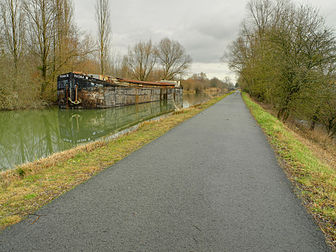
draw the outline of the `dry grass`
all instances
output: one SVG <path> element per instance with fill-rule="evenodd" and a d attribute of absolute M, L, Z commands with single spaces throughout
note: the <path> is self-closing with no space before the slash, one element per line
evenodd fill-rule
<path fill-rule="evenodd" d="M 298 195 L 303 201 L 307 209 L 314 217 L 321 228 L 326 235 L 328 242 L 336 252 L 336 170 L 334 165 L 334 160 L 330 160 L 329 158 L 335 159 L 327 149 L 322 148 L 320 144 L 315 143 L 309 138 L 305 138 L 302 132 L 298 133 L 282 123 L 275 117 L 266 111 L 259 105 L 251 100 L 246 93 L 242 95 L 256 120 L 264 131 L 273 147 L 277 153 L 280 162 L 284 168 L 289 178 L 298 190 Z"/>
<path fill-rule="evenodd" d="M 75 186 L 87 180 L 102 170 L 112 165 L 116 162 L 124 158 L 133 152 L 162 135 L 180 123 L 192 117 L 227 96 L 228 94 L 215 98 L 201 105 L 178 111 L 175 113 L 158 121 L 150 121 L 141 124 L 135 131 L 106 142 L 97 142 L 75 148 L 70 150 L 55 154 L 47 158 L 25 165 L 21 166 L 14 170 L 4 172 L 0 174 L 0 226 L 2 229 L 8 226 L 16 223 L 26 216 L 33 213 L 41 207 Z"/>
<path fill-rule="evenodd" d="M 332 167 L 336 169 L 336 138 L 330 138 L 325 130 L 317 126 L 314 130 L 310 130 L 309 127 L 299 123 L 293 118 L 289 118 L 288 123 L 287 121 L 286 126 L 299 135 L 300 141 L 304 142 L 304 143 L 317 157 L 325 162 Z M 265 110 L 269 113 L 276 117 L 276 112 L 271 105 L 259 102 L 252 98 L 249 98 L 254 102 L 258 104 Z"/>
<path fill-rule="evenodd" d="M 305 143 L 319 158 L 323 160 L 327 163 L 332 167 L 336 169 L 336 144 L 335 139 L 330 138 L 327 134 L 326 131 L 320 128 L 317 128 L 313 130 L 309 130 L 308 128 L 303 126 L 296 123 L 291 123 L 287 125 L 294 131 L 299 134 L 301 138 Z"/>

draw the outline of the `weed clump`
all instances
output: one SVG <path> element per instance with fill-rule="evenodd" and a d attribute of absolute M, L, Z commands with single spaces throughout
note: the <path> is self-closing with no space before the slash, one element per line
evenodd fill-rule
<path fill-rule="evenodd" d="M 23 178 L 24 177 L 26 173 L 25 172 L 22 168 L 18 168 L 16 171 L 20 178 Z"/>

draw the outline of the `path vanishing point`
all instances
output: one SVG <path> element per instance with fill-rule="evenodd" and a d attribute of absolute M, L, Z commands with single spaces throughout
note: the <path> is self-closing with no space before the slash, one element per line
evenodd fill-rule
<path fill-rule="evenodd" d="M 240 94 L 236 92 L 193 118 L 176 127 L 163 136 L 140 149 L 121 161 L 42 208 L 35 215 L 7 229 L 0 234 L 0 251 L 196 251 L 329 251 L 322 233 L 295 195 L 292 186 L 279 166 L 274 153 L 262 131 L 256 123 L 243 102 Z"/>

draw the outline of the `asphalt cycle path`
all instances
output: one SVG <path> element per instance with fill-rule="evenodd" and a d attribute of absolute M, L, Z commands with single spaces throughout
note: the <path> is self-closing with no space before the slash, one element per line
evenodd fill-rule
<path fill-rule="evenodd" d="M 263 133 L 256 123 L 243 102 L 240 94 L 236 92 L 208 109 L 171 130 L 166 134 L 135 152 L 106 170 L 45 206 L 34 215 L 0 233 L 0 251 L 315 251 L 329 251 L 321 231 L 308 214 L 293 192 L 293 188 L 278 164 L 275 155 Z"/>

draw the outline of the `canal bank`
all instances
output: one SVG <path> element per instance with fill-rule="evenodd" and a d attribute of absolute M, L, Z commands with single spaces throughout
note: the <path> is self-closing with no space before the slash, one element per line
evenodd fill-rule
<path fill-rule="evenodd" d="M 126 106 L 117 108 L 88 110 L 62 110 L 55 108 L 36 110 L 10 111 L 0 111 L 0 171 L 11 169 L 18 165 L 38 160 L 59 152 L 73 148 L 81 144 L 86 144 L 117 132 L 123 129 L 154 117 L 174 111 L 178 104 L 171 102 L 153 102 L 149 103 Z M 189 95 L 187 94 L 183 96 L 183 106 L 184 108 L 208 101 L 211 97 L 204 94 L 197 94 Z"/>
<path fill-rule="evenodd" d="M 228 94 L 215 98 L 203 104 L 178 111 L 167 117 L 157 122 L 145 122 L 133 133 L 124 135 L 107 143 L 105 142 L 97 142 L 75 148 L 42 160 L 22 166 L 14 170 L 1 173 L 0 184 L 0 226 L 3 228 L 18 222 L 26 216 L 33 213 L 39 208 L 75 186 L 87 180 L 102 170 L 127 156 L 131 153 L 164 134 L 173 127 L 199 113 L 224 98 Z"/>

